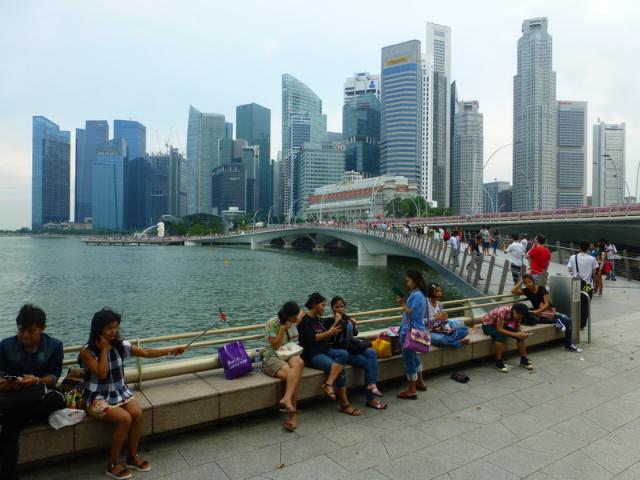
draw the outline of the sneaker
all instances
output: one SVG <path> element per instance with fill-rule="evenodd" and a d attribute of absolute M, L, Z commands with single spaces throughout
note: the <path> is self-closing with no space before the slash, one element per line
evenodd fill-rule
<path fill-rule="evenodd" d="M 558 319 L 556 319 L 555 322 L 555 327 L 563 332 L 567 331 L 566 330 L 566 328 L 562 321 Z"/>
<path fill-rule="evenodd" d="M 565 350 L 569 352 L 579 353 L 583 350 L 579 348 L 572 344 L 572 345 L 565 347 Z"/>
<path fill-rule="evenodd" d="M 533 363 L 530 361 L 525 357 L 522 357 L 520 363 L 520 367 L 530 370 L 533 370 Z"/>
<path fill-rule="evenodd" d="M 508 371 L 508 369 L 502 360 L 497 360 L 495 365 L 496 369 L 503 373 L 507 373 Z"/>

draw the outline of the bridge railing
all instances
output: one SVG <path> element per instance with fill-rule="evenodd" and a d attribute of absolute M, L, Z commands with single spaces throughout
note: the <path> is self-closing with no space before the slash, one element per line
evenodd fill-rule
<path fill-rule="evenodd" d="M 128 382 L 136 382 L 141 389 L 144 381 L 221 368 L 217 353 L 212 353 L 211 348 L 239 340 L 245 344 L 250 357 L 254 358 L 256 354 L 255 350 L 265 347 L 265 323 L 211 329 L 201 336 L 202 340 L 192 343 L 190 349 L 195 351 L 194 357 L 183 359 L 163 359 L 147 362 L 139 357 L 129 361 L 124 373 Z M 514 303 L 519 297 L 509 294 L 457 299 L 443 302 L 444 310 L 471 326 L 480 323 L 483 311 L 500 305 Z M 399 325 L 402 310 L 399 306 L 380 309 L 350 313 L 352 317 L 356 318 L 361 329 L 361 335 L 366 338 L 373 338 L 383 329 L 391 325 Z M 153 346 L 174 346 L 186 343 L 202 332 L 196 331 L 131 339 L 131 344 L 138 347 Z M 82 347 L 80 344 L 64 347 L 65 358 L 63 362 L 64 367 L 77 365 L 77 355 Z"/>
<path fill-rule="evenodd" d="M 628 279 L 629 281 L 636 280 L 640 280 L 640 256 L 629 252 L 625 249 L 616 253 L 614 260 L 613 267 L 615 270 L 615 276 L 619 276 Z M 579 248 L 572 242 L 562 242 L 556 241 L 554 245 L 548 245 L 552 252 L 552 260 L 562 264 L 568 264 L 569 260 L 571 256 L 580 252 Z"/>

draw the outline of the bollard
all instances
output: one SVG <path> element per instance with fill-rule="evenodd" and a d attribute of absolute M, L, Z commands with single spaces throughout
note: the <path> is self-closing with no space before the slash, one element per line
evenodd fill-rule
<path fill-rule="evenodd" d="M 496 257 L 495 256 L 491 256 L 489 263 L 485 285 L 484 289 L 484 293 L 487 294 L 489 293 L 490 282 L 492 275 L 494 267 Z"/>
<path fill-rule="evenodd" d="M 624 250 L 623 253 L 625 268 L 628 280 L 631 281 L 633 280 L 631 271 L 629 258 L 627 250 Z"/>

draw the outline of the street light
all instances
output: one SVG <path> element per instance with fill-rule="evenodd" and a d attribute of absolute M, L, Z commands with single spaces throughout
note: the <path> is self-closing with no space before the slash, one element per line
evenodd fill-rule
<path fill-rule="evenodd" d="M 415 200 L 411 197 L 407 197 L 414 203 L 415 208 L 416 207 L 417 216 L 419 219 L 420 215 L 420 211 L 419 206 Z"/>
<path fill-rule="evenodd" d="M 254 214 L 253 219 L 253 229 L 255 232 L 256 218 L 256 217 L 258 213 L 261 209 L 257 209 Z"/>
<path fill-rule="evenodd" d="M 499 147 L 491 153 L 492 154 L 488 157 L 483 166 L 483 172 L 489 162 L 497 152 L 509 146 L 513 146 L 518 145 L 525 142 L 519 141 L 518 142 L 505 144 Z"/>
<path fill-rule="evenodd" d="M 272 210 L 274 206 L 275 205 L 271 205 L 268 211 L 267 218 L 267 228 L 271 227 L 270 226 L 270 215 Z"/>
<path fill-rule="evenodd" d="M 299 203 L 299 202 L 307 200 L 303 197 L 294 201 L 290 206 L 288 212 L 288 219 L 287 223 L 290 224 L 292 219 L 294 207 Z"/>

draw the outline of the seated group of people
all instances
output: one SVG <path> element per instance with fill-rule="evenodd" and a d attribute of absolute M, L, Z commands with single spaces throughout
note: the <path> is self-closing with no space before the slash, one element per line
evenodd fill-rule
<path fill-rule="evenodd" d="M 266 322 L 266 347 L 263 354 L 263 372 L 286 382 L 285 392 L 280 401 L 280 411 L 288 416 L 283 428 L 292 432 L 297 428 L 297 396 L 304 365 L 324 371 L 327 375 L 321 387 L 326 396 L 340 404 L 340 412 L 358 417 L 362 412 L 349 402 L 346 386 L 345 365 L 351 365 L 364 371 L 364 388 L 367 407 L 384 411 L 388 406 L 379 399 L 384 396 L 377 384 L 378 362 L 376 351 L 365 342 L 358 341 L 358 322 L 346 313 L 346 301 L 340 295 L 331 299 L 332 316 L 323 319 L 327 299 L 318 293 L 312 293 L 305 304 L 306 313 L 294 302 L 285 303 L 276 316 Z M 0 341 L 0 479 L 15 480 L 18 455 L 18 437 L 26 422 L 46 418 L 52 412 L 65 408 L 65 398 L 55 387 L 62 372 L 63 343 L 46 334 L 46 314 L 41 308 L 28 304 L 21 308 L 16 319 L 17 335 Z M 184 346 L 148 349 L 135 346 L 119 336 L 121 315 L 105 307 L 93 315 L 88 342 L 80 350 L 78 361 L 84 370 L 83 399 L 88 414 L 97 419 L 113 424 L 114 428 L 106 473 L 110 478 L 131 479 L 131 470 L 145 472 L 151 470 L 151 464 L 138 455 L 142 424 L 142 411 L 124 378 L 124 361 L 129 355 L 148 358 L 183 354 Z M 417 399 L 417 391 L 427 391 L 419 354 L 403 345 L 409 329 L 429 331 L 433 346 L 460 348 L 469 342 L 469 330 L 462 320 L 449 319 L 440 302 L 444 291 L 436 282 L 427 286 L 419 271 L 410 270 L 405 273 L 409 295 L 398 294 L 397 301 L 403 311 L 399 333 L 408 388 L 396 396 L 402 399 Z M 536 285 L 532 277 L 526 274 L 511 292 L 527 296 L 534 308 L 530 310 L 522 303 L 498 307 L 484 316 L 482 330 L 496 340 L 496 369 L 507 372 L 502 357 L 506 336 L 516 339 L 521 357 L 520 366 L 529 369 L 534 368 L 526 355 L 525 341 L 528 334 L 522 331 L 521 324 L 554 323 L 565 332 L 565 347 L 568 351 L 580 352 L 571 342 L 571 319 L 552 308 L 545 287 Z M 298 342 L 303 349 L 301 355 L 282 360 L 275 352 L 290 341 Z M 127 439 L 127 459 L 121 463 L 121 452 Z"/>

